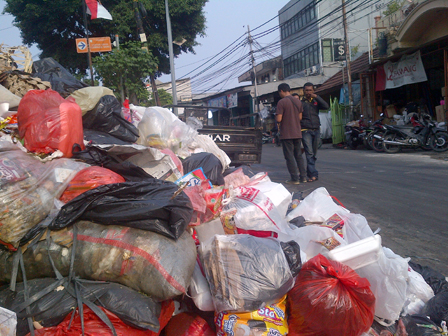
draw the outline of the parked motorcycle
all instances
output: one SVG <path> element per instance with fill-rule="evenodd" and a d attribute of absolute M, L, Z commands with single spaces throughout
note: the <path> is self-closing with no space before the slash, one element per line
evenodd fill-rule
<path fill-rule="evenodd" d="M 386 153 L 398 153 L 403 147 L 408 148 L 421 148 L 425 150 L 433 150 L 438 152 L 442 152 L 448 150 L 448 132 L 438 129 L 434 121 L 432 121 L 430 115 L 424 115 L 421 122 L 417 121 L 413 116 L 411 120 L 413 127 L 385 125 L 386 131 L 383 137 L 383 147 Z"/>
<path fill-rule="evenodd" d="M 281 146 L 279 135 L 280 137 L 279 132 L 274 132 L 273 134 L 263 133 L 262 138 L 262 144 L 271 143 L 272 143 L 279 147 Z"/>
<path fill-rule="evenodd" d="M 386 128 L 383 124 L 383 119 L 384 121 L 385 117 L 383 113 L 380 114 L 380 119 L 376 120 L 371 126 L 371 132 L 366 136 L 366 140 L 368 144 L 371 148 L 377 152 L 384 152 L 383 143 L 383 138 L 385 131 L 386 133 Z"/>
<path fill-rule="evenodd" d="M 367 131 L 366 133 L 367 126 L 363 123 L 362 114 L 360 120 L 356 121 L 349 122 L 345 127 L 345 132 L 347 145 L 352 149 L 356 149 L 360 144 L 364 144 L 367 133 Z"/>

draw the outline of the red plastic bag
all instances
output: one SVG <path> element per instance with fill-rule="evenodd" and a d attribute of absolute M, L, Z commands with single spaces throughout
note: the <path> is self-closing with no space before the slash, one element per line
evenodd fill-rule
<path fill-rule="evenodd" d="M 148 330 L 142 330 L 136 329 L 125 324 L 113 313 L 101 307 L 98 307 L 104 311 L 116 330 L 118 336 L 159 336 L 162 331 L 170 320 L 175 309 L 174 302 L 169 300 L 162 302 L 161 313 L 159 319 L 160 328 L 158 333 Z M 69 329 L 71 313 L 57 326 L 35 330 L 35 336 L 78 336 L 82 334 L 81 321 L 78 310 Z M 111 336 L 113 335 L 109 327 L 100 320 L 85 304 L 83 307 L 83 312 L 85 329 L 85 336 Z"/>
<path fill-rule="evenodd" d="M 100 167 L 95 166 L 91 166 L 79 171 L 70 183 L 62 195 L 60 199 L 62 202 L 66 203 L 75 198 L 81 194 L 87 191 L 98 187 L 102 185 L 117 183 L 122 183 L 126 180 L 120 175 L 108 169 Z"/>
<path fill-rule="evenodd" d="M 181 313 L 173 317 L 164 330 L 164 334 L 167 336 L 215 336 L 215 334 L 211 328 L 205 320 L 199 316 L 193 314 L 185 313 Z"/>
<path fill-rule="evenodd" d="M 49 154 L 57 150 L 61 151 L 65 157 L 71 157 L 73 145 L 78 144 L 84 150 L 83 137 L 82 114 L 80 107 L 73 98 L 65 99 L 60 96 L 56 91 L 50 90 L 31 90 L 25 94 L 19 105 L 17 117 L 20 137 L 24 139 L 24 145 L 29 151 L 41 154 Z"/>
<path fill-rule="evenodd" d="M 370 289 L 370 285 L 367 279 L 359 277 L 356 272 L 347 266 L 335 261 L 330 261 L 320 254 L 305 263 L 297 277 L 295 286 L 288 294 L 288 301 L 290 312 L 288 321 L 290 329 L 288 336 L 358 336 L 369 330 L 373 322 L 375 303 L 375 297 Z"/>
<path fill-rule="evenodd" d="M 78 309 L 70 326 L 71 313 L 57 326 L 39 329 L 34 331 L 36 336 L 77 336 L 82 335 L 81 318 Z M 91 310 L 87 306 L 83 305 L 83 310 L 84 326 L 85 336 L 113 336 L 113 334 L 109 327 Z M 107 316 L 113 325 L 115 329 L 117 336 L 146 336 L 159 335 L 147 330 L 140 330 L 129 326 L 125 324 L 113 313 L 101 307 L 99 307 Z"/>

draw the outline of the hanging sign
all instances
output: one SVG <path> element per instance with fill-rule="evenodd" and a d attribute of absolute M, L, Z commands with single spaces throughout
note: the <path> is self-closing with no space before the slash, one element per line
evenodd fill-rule
<path fill-rule="evenodd" d="M 403 56 L 399 61 L 394 63 L 390 61 L 381 66 L 377 66 L 377 72 L 376 91 L 379 91 L 396 88 L 409 84 L 427 81 L 427 77 L 425 71 L 421 58 L 420 51 L 418 51 L 410 55 Z"/>
<path fill-rule="evenodd" d="M 111 41 L 110 37 L 93 37 L 89 39 L 90 51 L 93 52 L 107 52 L 112 50 L 111 47 Z M 80 39 L 76 39 L 76 44 L 77 52 L 80 53 L 86 53 L 88 52 L 87 43 L 87 39 L 85 38 L 78 38 Z"/>
<path fill-rule="evenodd" d="M 232 94 L 228 94 L 227 97 L 227 106 L 228 108 L 232 108 L 237 107 L 238 103 L 238 94 L 236 93 Z"/>

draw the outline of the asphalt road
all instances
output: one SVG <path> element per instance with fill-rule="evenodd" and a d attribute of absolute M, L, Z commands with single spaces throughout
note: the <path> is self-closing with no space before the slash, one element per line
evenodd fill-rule
<path fill-rule="evenodd" d="M 411 257 L 414 262 L 433 267 L 448 277 L 448 155 L 409 150 L 399 154 L 386 154 L 360 149 L 356 150 L 338 149 L 329 144 L 324 144 L 318 152 L 317 168 L 319 172 L 319 181 L 297 185 L 284 185 L 292 192 L 302 191 L 304 197 L 318 187 L 325 187 L 330 194 L 338 198 L 346 208 L 355 213 L 360 213 L 366 217 L 373 231 L 380 227 L 383 245 L 390 248 L 396 253 L 404 257 Z M 289 178 L 281 148 L 267 143 L 263 148 L 262 163 L 251 167 L 256 171 L 267 171 L 272 181 L 282 183 Z"/>

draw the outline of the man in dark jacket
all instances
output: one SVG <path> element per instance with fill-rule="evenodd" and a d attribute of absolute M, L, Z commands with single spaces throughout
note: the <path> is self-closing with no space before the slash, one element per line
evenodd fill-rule
<path fill-rule="evenodd" d="M 279 95 L 282 99 L 278 102 L 276 110 L 276 120 L 279 124 L 280 134 L 280 138 L 282 143 L 283 151 L 287 166 L 288 171 L 291 175 L 291 179 L 285 182 L 292 184 L 300 184 L 300 182 L 306 182 L 306 173 L 305 166 L 301 151 L 301 144 L 302 138 L 300 122 L 302 115 L 302 105 L 301 101 L 293 97 L 290 93 L 290 88 L 288 84 L 283 83 L 278 86 Z"/>
<path fill-rule="evenodd" d="M 307 174 L 309 183 L 318 179 L 318 172 L 315 166 L 318 144 L 320 136 L 320 127 L 319 110 L 325 110 L 329 109 L 329 105 L 320 97 L 314 93 L 314 85 L 308 82 L 304 86 L 304 96 L 302 99 L 303 111 L 301 123 L 303 142 L 307 164 Z"/>

